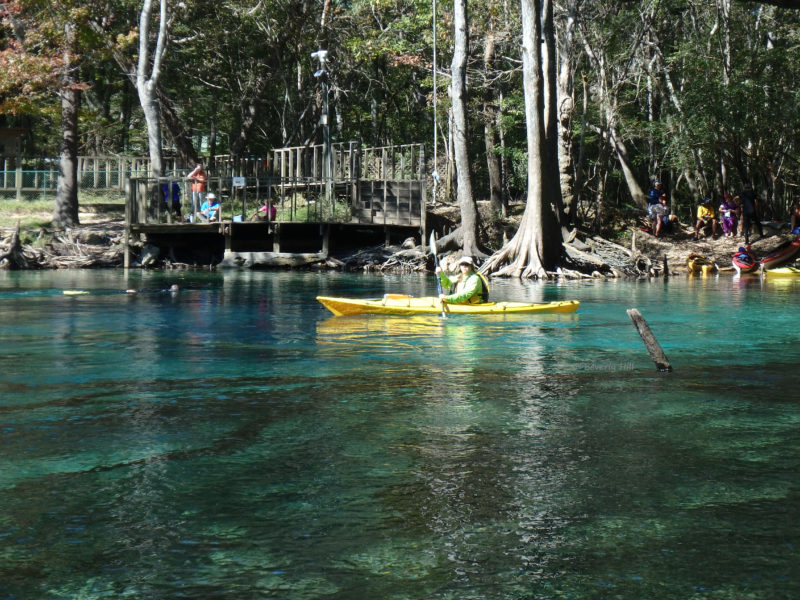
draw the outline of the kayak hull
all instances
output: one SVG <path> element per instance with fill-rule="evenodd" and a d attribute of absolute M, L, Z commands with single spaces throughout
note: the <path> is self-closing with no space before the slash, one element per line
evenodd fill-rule
<path fill-rule="evenodd" d="M 766 270 L 770 270 L 783 265 L 795 259 L 800 253 L 800 238 L 795 238 L 792 243 L 785 247 L 771 253 L 767 255 L 760 260 L 760 265 Z"/>
<path fill-rule="evenodd" d="M 317 297 L 318 301 L 335 315 L 340 316 L 359 314 L 409 315 L 422 314 L 442 314 L 442 304 L 438 297 L 416 297 L 393 294 L 388 294 L 380 299 L 360 299 L 325 297 Z M 573 313 L 579 308 L 579 302 L 575 300 L 544 303 L 498 302 L 475 304 L 446 304 L 443 311 L 448 314 L 511 314 L 534 313 Z"/>
<path fill-rule="evenodd" d="M 784 266 L 771 269 L 765 271 L 765 275 L 772 277 L 795 277 L 800 276 L 800 268 L 795 267 L 791 266 Z"/>
<path fill-rule="evenodd" d="M 732 263 L 737 272 L 740 274 L 748 273 L 756 271 L 760 266 L 758 261 L 750 255 L 741 253 L 736 253 L 732 259 Z"/>

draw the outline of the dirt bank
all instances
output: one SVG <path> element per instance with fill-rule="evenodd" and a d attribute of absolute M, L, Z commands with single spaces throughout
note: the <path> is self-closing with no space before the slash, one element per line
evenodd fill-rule
<path fill-rule="evenodd" d="M 732 271 L 731 257 L 744 242 L 743 237 L 705 237 L 695 242 L 692 229 L 686 225 L 677 224 L 674 231 L 660 238 L 656 238 L 636 223 L 628 223 L 619 228 L 613 239 L 606 239 L 586 231 L 576 230 L 572 242 L 566 245 L 567 257 L 558 272 L 561 277 L 646 277 L 663 275 L 665 260 L 671 275 L 686 274 L 686 259 L 692 254 L 700 254 L 717 263 L 721 272 Z M 65 230 L 39 230 L 18 232 L 8 228 L 0 232 L 0 268 L 43 269 L 86 268 L 98 267 L 113 268 L 122 267 L 124 223 L 120 218 L 105 218 L 95 213 L 81 214 L 83 225 Z M 347 256 L 332 258 L 314 267 L 393 272 L 425 271 L 432 265 L 426 245 L 417 240 L 400 246 L 367 248 Z M 479 203 L 483 225 L 483 239 L 490 249 L 499 249 L 516 231 L 524 206 L 512 207 L 510 216 L 504 218 L 492 214 L 488 203 Z M 786 227 L 765 225 L 763 237 L 753 236 L 752 250 L 759 257 L 793 240 Z M 458 228 L 459 211 L 456 206 L 438 206 L 429 212 L 429 226 L 443 235 Z M 155 263 L 159 267 L 184 268 L 190 265 Z M 138 246 L 133 246 L 134 260 L 138 255 Z"/>

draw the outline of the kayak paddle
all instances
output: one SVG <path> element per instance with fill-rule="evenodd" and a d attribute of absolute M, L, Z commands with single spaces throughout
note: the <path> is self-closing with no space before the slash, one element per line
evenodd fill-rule
<path fill-rule="evenodd" d="M 435 236 L 435 232 L 432 232 L 430 236 L 429 243 L 430 248 L 435 260 L 436 267 L 440 267 L 437 251 L 436 244 Z M 440 297 L 443 293 L 439 274 L 435 274 L 437 286 L 437 291 Z M 442 299 L 442 318 L 446 318 L 445 303 Z"/>

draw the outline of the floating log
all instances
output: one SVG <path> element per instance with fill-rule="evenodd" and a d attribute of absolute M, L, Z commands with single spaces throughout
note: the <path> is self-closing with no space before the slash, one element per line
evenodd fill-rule
<path fill-rule="evenodd" d="M 642 316 L 638 309 L 628 309 L 627 313 L 636 327 L 640 335 L 651 358 L 660 372 L 672 372 L 672 368 L 662 349 L 653 335 L 648 325 Z"/>

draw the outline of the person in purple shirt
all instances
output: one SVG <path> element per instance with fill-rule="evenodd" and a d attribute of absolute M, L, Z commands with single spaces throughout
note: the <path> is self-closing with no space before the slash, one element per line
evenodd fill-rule
<path fill-rule="evenodd" d="M 723 200 L 719 207 L 719 212 L 721 219 L 722 226 L 725 237 L 733 237 L 737 230 L 737 226 L 739 207 L 730 194 L 726 193 L 723 198 Z"/>

